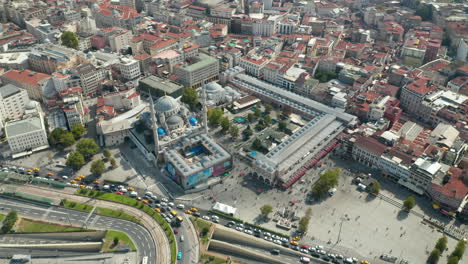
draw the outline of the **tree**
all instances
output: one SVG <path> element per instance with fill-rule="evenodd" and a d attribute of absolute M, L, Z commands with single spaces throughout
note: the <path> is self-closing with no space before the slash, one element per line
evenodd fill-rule
<path fill-rule="evenodd" d="M 116 246 L 119 242 L 119 238 L 118 237 L 114 237 L 113 241 L 113 245 Z"/>
<path fill-rule="evenodd" d="M 71 129 L 71 133 L 72 133 L 75 139 L 76 140 L 77 140 L 82 137 L 82 135 L 86 132 L 86 128 L 82 127 L 84 126 L 80 124 L 74 124 Z"/>
<path fill-rule="evenodd" d="M 325 195 L 330 189 L 338 185 L 338 179 L 340 171 L 340 170 L 341 169 L 337 168 L 333 170 L 329 170 L 322 174 L 319 179 L 311 190 L 313 195 L 316 197 L 321 197 Z"/>
<path fill-rule="evenodd" d="M 261 142 L 258 138 L 255 138 L 255 139 L 252 144 L 252 148 L 256 150 L 261 150 L 259 149 L 263 148 L 263 146 Z"/>
<path fill-rule="evenodd" d="M 207 118 L 211 125 L 215 127 L 217 127 L 220 123 L 221 119 L 223 115 L 223 111 L 220 109 L 216 108 L 214 109 L 208 109 Z"/>
<path fill-rule="evenodd" d="M 415 206 L 416 202 L 414 197 L 410 195 L 410 197 L 409 195 L 405 201 L 404 200 L 403 206 L 405 210 L 409 211 Z"/>
<path fill-rule="evenodd" d="M 49 138 L 50 144 L 61 149 L 68 147 L 73 145 L 76 141 L 73 134 L 72 133 L 61 128 L 56 128 L 49 134 Z"/>
<path fill-rule="evenodd" d="M 287 123 L 284 121 L 279 121 L 278 126 L 279 130 L 282 131 L 286 131 L 287 127 Z"/>
<path fill-rule="evenodd" d="M 251 126 L 247 126 L 247 128 L 242 131 L 244 132 L 242 132 L 245 138 L 248 139 L 253 135 L 253 132 L 251 128 L 249 127 Z"/>
<path fill-rule="evenodd" d="M 282 118 L 287 119 L 291 114 L 291 109 L 288 107 L 282 109 L 282 113 L 281 114 Z"/>
<path fill-rule="evenodd" d="M 103 154 L 106 159 L 107 159 L 108 161 L 111 156 L 112 155 L 109 149 L 108 150 L 107 148 L 103 150 Z"/>
<path fill-rule="evenodd" d="M 105 170 L 105 163 L 101 160 L 97 160 L 93 162 L 92 162 L 90 171 L 94 174 L 100 176 Z"/>
<path fill-rule="evenodd" d="M 271 124 L 272 120 L 270 116 L 268 115 L 266 115 L 263 119 L 263 120 L 265 124 L 266 126 L 267 124 L 267 126 Z"/>
<path fill-rule="evenodd" d="M 236 125 L 232 125 L 230 129 L 230 134 L 232 138 L 237 138 L 239 135 L 239 129 Z"/>
<path fill-rule="evenodd" d="M 230 126 L 230 122 L 228 118 L 226 117 L 221 117 L 221 119 L 220 124 L 223 132 L 229 131 L 228 130 Z"/>
<path fill-rule="evenodd" d="M 436 244 L 435 248 L 439 250 L 441 252 L 445 251 L 446 247 L 447 247 L 447 243 L 448 241 L 446 236 L 442 236 L 444 237 L 439 238 Z"/>
<path fill-rule="evenodd" d="M 376 182 L 372 184 L 370 188 L 370 193 L 371 193 L 375 195 L 379 194 L 381 187 L 379 182 Z"/>
<path fill-rule="evenodd" d="M 82 124 L 74 124 L 71 129 L 71 131 L 76 140 L 78 140 L 86 132 L 86 128 L 84 128 Z"/>
<path fill-rule="evenodd" d="M 118 166 L 115 159 L 113 158 L 111 158 L 110 161 L 112 168 L 117 168 Z"/>
<path fill-rule="evenodd" d="M 7 214 L 3 221 L 3 224 L 0 230 L 0 233 L 5 234 L 11 231 L 11 230 L 15 224 L 18 218 L 17 213 L 16 211 L 12 211 Z"/>
<path fill-rule="evenodd" d="M 459 262 L 459 258 L 456 256 L 452 256 L 448 258 L 447 264 L 458 264 Z"/>
<path fill-rule="evenodd" d="M 247 119 L 249 123 L 252 123 L 253 122 L 255 118 L 253 114 L 251 113 L 250 112 L 247 116 Z"/>
<path fill-rule="evenodd" d="M 432 250 L 432 251 L 429 256 L 427 262 L 430 264 L 436 264 L 439 260 L 441 254 L 440 250 L 436 248 L 437 249 Z"/>
<path fill-rule="evenodd" d="M 419 16 L 421 17 L 423 21 L 428 21 L 432 20 L 432 8 L 429 6 L 425 5 L 416 10 L 415 15 Z"/>
<path fill-rule="evenodd" d="M 258 118 L 259 117 L 260 117 L 262 113 L 260 109 L 258 108 L 256 108 L 254 112 L 254 116 Z"/>
<path fill-rule="evenodd" d="M 77 49 L 79 44 L 78 37 L 76 34 L 76 33 L 69 31 L 65 31 L 61 36 L 61 44 L 69 48 Z"/>
<path fill-rule="evenodd" d="M 266 218 L 267 218 L 269 214 L 273 211 L 273 209 L 271 205 L 265 204 L 267 205 L 263 205 L 260 209 L 261 215 Z"/>
<path fill-rule="evenodd" d="M 75 170 L 77 170 L 86 164 L 85 160 L 83 156 L 80 152 L 75 152 L 77 151 L 70 153 L 66 162 L 66 165 L 71 167 Z"/>
<path fill-rule="evenodd" d="M 266 104 L 265 106 L 264 104 L 265 110 L 266 113 L 270 113 L 271 112 L 273 108 L 272 105 L 268 104 Z"/>
<path fill-rule="evenodd" d="M 462 240 L 460 240 L 457 244 L 457 245 L 453 252 L 452 252 L 450 256 L 453 257 L 457 257 L 458 260 L 460 260 L 463 256 L 466 246 L 466 242 Z"/>
<path fill-rule="evenodd" d="M 99 147 L 95 142 L 93 139 L 88 138 L 84 138 L 77 143 L 76 150 L 82 154 L 85 159 L 86 160 L 90 160 L 92 156 L 96 154 L 98 152 L 99 148 Z"/>
<path fill-rule="evenodd" d="M 181 98 L 181 100 L 182 102 L 187 104 L 188 105 L 193 109 L 199 102 L 198 94 L 195 88 L 188 87 L 184 89 L 184 92 Z"/>

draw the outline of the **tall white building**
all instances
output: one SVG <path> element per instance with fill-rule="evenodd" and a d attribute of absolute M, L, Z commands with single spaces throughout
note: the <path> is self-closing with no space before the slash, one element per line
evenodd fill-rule
<path fill-rule="evenodd" d="M 128 80 L 133 80 L 137 78 L 141 75 L 140 66 L 138 61 L 134 59 L 130 58 L 122 58 L 120 59 L 119 68 L 121 73 L 124 78 Z"/>
<path fill-rule="evenodd" d="M 94 19 L 89 17 L 82 18 L 79 24 L 79 32 L 93 34 L 95 34 L 97 30 L 96 23 Z"/>
<path fill-rule="evenodd" d="M 6 119 L 14 120 L 20 118 L 24 114 L 25 106 L 29 104 L 30 99 L 29 99 L 27 91 L 16 86 L 11 84 L 8 84 L 1 87 L 0 88 L 0 123 Z"/>
<path fill-rule="evenodd" d="M 8 143 L 13 154 L 13 158 L 21 157 L 22 156 L 31 154 L 36 151 L 38 151 L 49 147 L 46 130 L 43 118 L 43 116 L 39 113 L 28 115 L 28 116 L 22 120 L 11 121 L 6 123 L 5 128 L 5 132 Z"/>
<path fill-rule="evenodd" d="M 460 60 L 465 62 L 468 61 L 468 40 L 462 39 L 457 49 L 457 60 Z"/>

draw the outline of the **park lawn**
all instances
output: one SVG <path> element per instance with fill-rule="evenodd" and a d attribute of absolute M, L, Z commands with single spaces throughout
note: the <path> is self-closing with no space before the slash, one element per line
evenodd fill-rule
<path fill-rule="evenodd" d="M 217 264 L 224 264 L 228 263 L 227 261 L 223 259 L 212 255 L 206 254 L 202 254 L 201 256 L 200 263 Z"/>
<path fill-rule="evenodd" d="M 114 251 L 119 248 L 118 247 L 113 245 L 114 238 L 118 237 L 119 241 L 119 245 L 122 246 L 128 245 L 131 251 L 136 251 L 137 249 L 134 243 L 126 233 L 121 232 L 112 230 L 108 230 L 104 239 L 104 241 L 102 249 L 103 252 L 110 252 Z"/>
<path fill-rule="evenodd" d="M 0 214 L 0 222 L 3 221 L 3 220 L 6 216 L 4 214 Z"/>
<path fill-rule="evenodd" d="M 82 211 L 86 212 L 90 212 L 93 208 L 93 206 L 92 205 L 88 205 L 76 202 L 69 201 L 63 200 L 65 201 L 62 201 L 63 206 L 66 208 Z"/>
<path fill-rule="evenodd" d="M 68 232 L 85 231 L 89 231 L 89 230 L 82 228 L 76 227 L 64 226 L 57 224 L 48 223 L 39 221 L 34 221 L 29 219 L 21 218 L 20 219 L 16 225 L 16 232 L 19 233 L 31 233 L 54 232 Z"/>
<path fill-rule="evenodd" d="M 100 215 L 113 217 L 122 219 L 138 223 L 140 223 L 140 220 L 128 214 L 124 213 L 120 211 L 115 210 L 106 208 L 99 207 L 96 209 L 96 213 Z"/>

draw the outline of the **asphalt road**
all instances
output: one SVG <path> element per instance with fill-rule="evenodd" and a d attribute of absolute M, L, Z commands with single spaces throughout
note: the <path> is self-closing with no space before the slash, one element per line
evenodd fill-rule
<path fill-rule="evenodd" d="M 134 242 L 138 250 L 140 259 L 144 256 L 148 256 L 149 262 L 147 263 L 155 264 L 155 254 L 156 250 L 154 241 L 148 231 L 142 226 L 129 221 L 110 217 L 93 214 L 88 220 L 87 228 L 93 229 L 102 229 L 106 230 L 110 229 L 126 233 Z M 77 225 L 82 226 L 89 213 L 53 206 L 46 208 L 40 208 L 35 205 L 17 201 L 14 201 L 0 197 L 0 202 L 2 208 L 1 213 L 6 213 L 12 210 L 16 210 L 21 216 L 53 222 Z"/>

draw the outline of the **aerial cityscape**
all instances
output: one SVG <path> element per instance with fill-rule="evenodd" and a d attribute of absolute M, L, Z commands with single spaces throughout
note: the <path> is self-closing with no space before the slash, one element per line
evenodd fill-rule
<path fill-rule="evenodd" d="M 137 264 L 290 264 L 295 263 L 334 264 L 467 264 L 468 212 L 468 1 L 464 0 L 55 0 L 0 0 L 0 263 Z"/>

